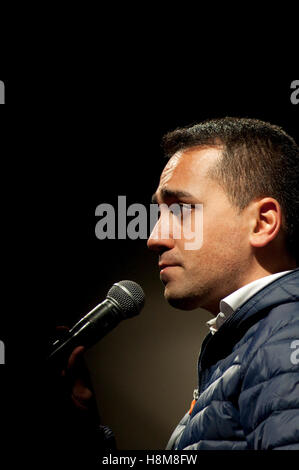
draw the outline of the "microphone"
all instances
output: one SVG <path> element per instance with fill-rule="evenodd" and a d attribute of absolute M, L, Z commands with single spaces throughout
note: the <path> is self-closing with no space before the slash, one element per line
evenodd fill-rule
<path fill-rule="evenodd" d="M 47 359 L 48 364 L 60 366 L 63 366 L 64 362 L 68 358 L 75 347 L 80 346 L 88 348 L 96 343 L 113 329 L 123 320 L 138 315 L 143 307 L 145 300 L 145 295 L 141 287 L 135 281 L 125 280 L 113 284 L 109 291 L 105 300 L 98 305 L 78 321 L 66 334 L 61 340 L 56 340 L 52 345 L 53 350 L 49 355 Z"/>

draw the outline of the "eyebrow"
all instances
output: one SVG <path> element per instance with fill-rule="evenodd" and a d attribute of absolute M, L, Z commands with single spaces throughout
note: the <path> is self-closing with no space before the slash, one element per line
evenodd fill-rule
<path fill-rule="evenodd" d="M 174 199 L 189 198 L 193 198 L 193 195 L 190 193 L 185 191 L 179 190 L 173 190 L 165 188 L 162 188 L 160 192 L 162 199 Z M 152 199 L 152 203 L 157 203 L 157 198 L 158 200 L 157 193 L 157 192 L 153 194 Z"/>

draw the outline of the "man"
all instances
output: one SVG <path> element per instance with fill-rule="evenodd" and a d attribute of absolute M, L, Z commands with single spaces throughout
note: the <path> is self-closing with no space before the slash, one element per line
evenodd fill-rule
<path fill-rule="evenodd" d="M 160 217 L 148 241 L 148 247 L 159 255 L 160 277 L 165 287 L 165 297 L 172 306 L 185 310 L 201 307 L 210 311 L 216 317 L 209 322 L 210 332 L 203 343 L 198 365 L 198 385 L 191 408 L 176 428 L 168 444 L 167 449 L 299 449 L 299 356 L 295 352 L 299 345 L 299 272 L 298 268 L 299 202 L 299 150 L 294 140 L 280 128 L 254 119 L 225 118 L 207 121 L 189 128 L 179 129 L 166 135 L 164 139 L 164 148 L 170 159 L 162 173 L 154 199 L 161 207 Z M 184 217 L 167 209 L 173 204 L 188 208 L 193 226 L 198 206 L 203 206 L 203 242 L 199 249 L 187 250 L 183 229 L 181 239 L 173 235 L 175 225 L 184 223 Z"/>
<path fill-rule="evenodd" d="M 154 199 L 160 206 L 160 217 L 148 241 L 148 247 L 159 255 L 160 276 L 165 288 L 165 297 L 172 306 L 185 310 L 201 307 L 210 311 L 215 317 L 209 322 L 210 331 L 203 343 L 198 366 L 198 384 L 190 410 L 183 418 L 173 433 L 168 444 L 167 449 L 299 449 L 299 272 L 298 268 L 299 192 L 299 150 L 294 140 L 278 127 L 252 119 L 225 118 L 218 120 L 211 120 L 186 129 L 179 129 L 164 136 L 164 148 L 170 158 L 162 174 Z M 72 400 L 75 435 L 80 427 L 93 443 L 91 455 L 96 457 L 103 452 L 115 450 L 115 442 L 109 429 L 100 425 L 84 369 L 80 371 L 81 348 L 77 348 L 71 356 L 65 376 L 69 377 L 68 396 Z M 196 213 L 203 207 L 202 243 L 195 249 L 185 249 L 190 234 L 181 229 L 181 237 L 174 236 L 174 229 L 186 221 L 182 214 L 187 211 L 191 227 L 196 227 Z M 170 210 L 173 204 L 182 209 L 182 213 Z M 82 462 L 86 455 L 86 446 L 82 445 Z"/>

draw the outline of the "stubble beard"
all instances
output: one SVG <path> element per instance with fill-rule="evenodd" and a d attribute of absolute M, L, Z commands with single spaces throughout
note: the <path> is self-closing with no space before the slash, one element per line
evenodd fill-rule
<path fill-rule="evenodd" d="M 204 306 L 207 302 L 207 300 L 210 296 L 210 289 L 206 286 L 201 285 L 199 286 L 192 285 L 185 288 L 179 281 L 175 281 L 178 283 L 178 287 L 173 286 L 169 285 L 171 281 L 165 285 L 164 296 L 168 303 L 173 307 L 177 309 L 184 310 L 193 310 L 197 308 L 207 308 Z"/>

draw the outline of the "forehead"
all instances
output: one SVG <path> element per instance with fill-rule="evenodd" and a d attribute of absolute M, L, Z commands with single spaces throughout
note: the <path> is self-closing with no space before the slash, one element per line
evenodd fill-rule
<path fill-rule="evenodd" d="M 164 169 L 161 175 L 158 190 L 166 189 L 187 190 L 191 192 L 198 191 L 199 187 L 205 187 L 209 181 L 207 177 L 207 173 L 214 164 L 221 154 L 221 150 L 218 148 L 206 148 L 200 147 L 178 152 L 171 157 Z"/>

